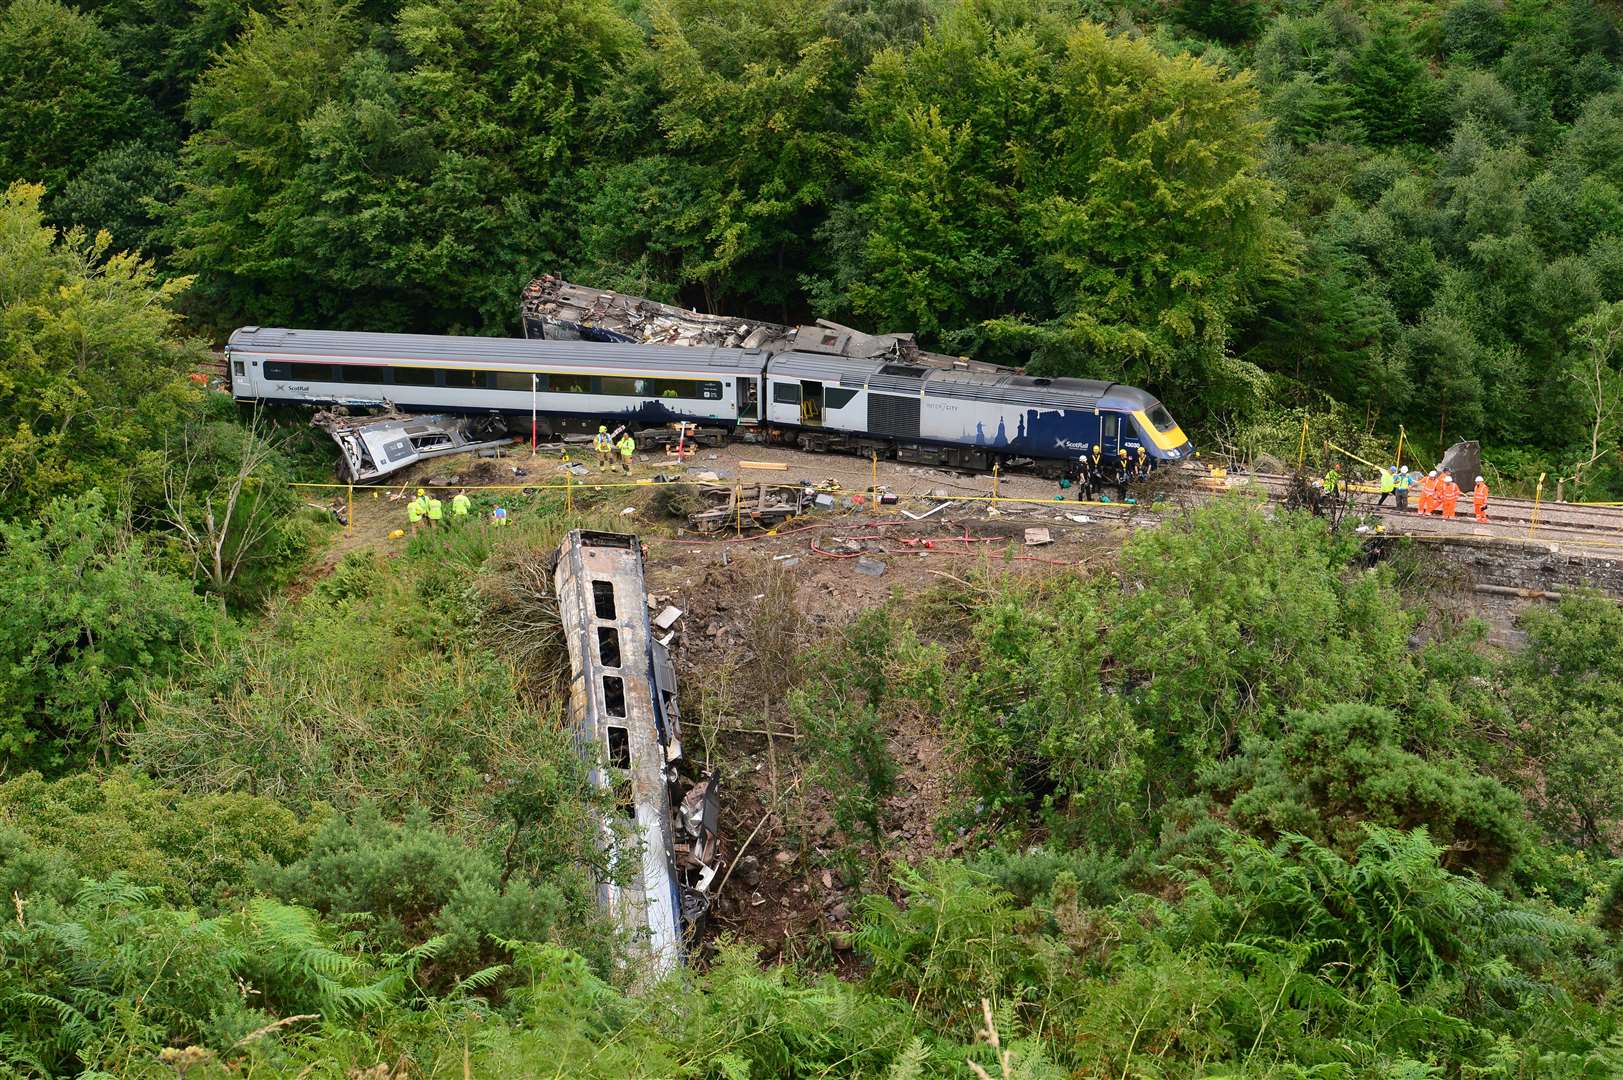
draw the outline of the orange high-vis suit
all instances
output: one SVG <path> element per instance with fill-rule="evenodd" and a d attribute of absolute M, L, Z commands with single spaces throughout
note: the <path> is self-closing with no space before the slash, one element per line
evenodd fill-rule
<path fill-rule="evenodd" d="M 1486 509 L 1489 490 L 1483 478 L 1478 476 L 1473 491 L 1473 511 L 1475 519 L 1480 522 L 1484 522 L 1488 520 Z"/>
<path fill-rule="evenodd" d="M 1434 471 L 1419 479 L 1419 495 L 1417 503 L 1417 513 L 1423 516 L 1429 515 L 1434 508 L 1434 503 L 1436 494 L 1437 476 Z"/>
<path fill-rule="evenodd" d="M 1450 475 L 1445 474 L 1438 488 L 1443 518 L 1450 520 L 1455 519 L 1457 504 L 1461 491 Z"/>

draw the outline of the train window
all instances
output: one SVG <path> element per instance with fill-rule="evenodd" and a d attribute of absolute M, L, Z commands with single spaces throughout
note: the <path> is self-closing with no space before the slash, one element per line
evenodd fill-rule
<path fill-rule="evenodd" d="M 385 381 L 385 368 L 381 366 L 365 365 L 341 365 L 339 369 L 346 383 L 380 384 Z"/>
<path fill-rule="evenodd" d="M 263 370 L 265 378 L 272 380 L 286 380 L 291 378 L 291 364 L 284 362 L 269 361 L 264 364 Z"/>
<path fill-rule="evenodd" d="M 825 391 L 825 406 L 828 410 L 841 408 L 850 403 L 857 393 L 854 389 L 834 387 L 828 387 Z"/>
<path fill-rule="evenodd" d="M 592 378 L 584 375 L 569 375 L 555 374 L 548 377 L 548 389 L 554 393 L 572 393 L 585 394 L 592 393 Z"/>
<path fill-rule="evenodd" d="M 655 396 L 665 399 L 691 398 L 697 396 L 695 390 L 697 384 L 690 380 L 672 379 L 662 379 L 658 380 L 647 380 L 648 392 L 651 396 Z"/>
<path fill-rule="evenodd" d="M 1102 420 L 1103 438 L 1108 441 L 1114 441 L 1119 437 L 1120 417 L 1114 414 L 1106 414 Z"/>
<path fill-rule="evenodd" d="M 290 378 L 301 381 L 322 382 L 330 382 L 334 381 L 332 366 L 327 364 L 293 363 L 290 366 Z"/>
<path fill-rule="evenodd" d="M 501 391 L 528 392 L 532 391 L 532 377 L 530 373 L 523 372 L 499 371 L 490 373 L 493 379 L 490 388 Z M 537 386 L 536 389 L 547 389 L 543 386 Z"/>
<path fill-rule="evenodd" d="M 593 580 L 592 589 L 595 615 L 598 619 L 606 621 L 614 621 L 616 617 L 616 612 L 612 582 L 605 580 Z"/>
<path fill-rule="evenodd" d="M 1166 432 L 1175 428 L 1176 424 L 1162 404 L 1156 403 L 1147 412 L 1148 418 L 1158 431 Z"/>
<path fill-rule="evenodd" d="M 609 763 L 613 768 L 625 770 L 630 768 L 630 757 L 629 734 L 627 727 L 606 724 Z"/>
<path fill-rule="evenodd" d="M 627 716 L 624 682 L 620 676 L 603 675 L 601 678 L 604 708 L 608 715 L 616 717 L 623 717 Z"/>
<path fill-rule="evenodd" d="M 788 382 L 773 382 L 773 403 L 778 404 L 786 404 L 799 405 L 801 398 L 801 389 L 798 383 Z"/>
<path fill-rule="evenodd" d="M 600 393 L 607 395 L 622 396 L 650 396 L 652 380 L 648 380 L 618 376 L 605 376 L 600 379 Z"/>
<path fill-rule="evenodd" d="M 487 379 L 488 373 L 483 371 L 463 370 L 445 370 L 444 375 L 444 385 L 448 388 L 471 389 L 486 389 L 488 384 Z"/>
<path fill-rule="evenodd" d="M 245 376 L 245 365 L 243 361 L 235 360 L 232 365 L 233 369 L 233 374 L 236 376 Z"/>
<path fill-rule="evenodd" d="M 604 666 L 611 667 L 621 667 L 621 656 L 618 630 L 613 627 L 598 627 L 597 632 L 599 659 Z"/>
<path fill-rule="evenodd" d="M 393 383 L 397 385 L 416 386 L 436 386 L 438 372 L 434 369 L 417 367 L 397 367 L 392 368 Z"/>

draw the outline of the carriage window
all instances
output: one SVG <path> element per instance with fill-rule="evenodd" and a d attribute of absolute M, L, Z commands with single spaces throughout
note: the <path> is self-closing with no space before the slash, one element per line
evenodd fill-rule
<path fill-rule="evenodd" d="M 346 383 L 380 384 L 385 381 L 385 368 L 380 366 L 364 365 L 342 365 L 339 369 Z"/>
<path fill-rule="evenodd" d="M 529 392 L 532 388 L 532 377 L 530 373 L 520 372 L 501 371 L 491 373 L 494 380 L 492 388 L 497 390 L 519 392 Z M 542 390 L 547 389 L 544 385 L 538 385 L 535 389 Z"/>
<path fill-rule="evenodd" d="M 830 387 L 825 390 L 825 408 L 830 409 L 837 409 L 846 406 L 856 396 L 857 390 L 846 388 Z"/>
<path fill-rule="evenodd" d="M 787 404 L 798 405 L 801 399 L 801 389 L 798 383 L 784 382 L 773 382 L 773 403 L 778 404 Z"/>
<path fill-rule="evenodd" d="M 245 376 L 245 365 L 243 361 L 239 360 L 235 360 L 232 365 L 233 369 L 233 374 L 237 376 Z"/>
<path fill-rule="evenodd" d="M 448 388 L 477 389 L 487 389 L 487 372 L 464 370 L 447 370 L 444 374 L 444 385 Z"/>
<path fill-rule="evenodd" d="M 600 379 L 600 393 L 605 395 L 624 396 L 648 396 L 647 380 L 616 376 L 605 376 Z"/>
<path fill-rule="evenodd" d="M 290 378 L 301 381 L 324 382 L 330 382 L 335 381 L 331 364 L 293 363 L 290 365 Z"/>
<path fill-rule="evenodd" d="M 291 376 L 291 365 L 285 362 L 270 361 L 264 364 L 263 371 L 265 378 L 273 380 L 288 380 Z"/>
<path fill-rule="evenodd" d="M 437 381 L 437 373 L 435 369 L 415 367 L 393 367 L 392 372 L 394 385 L 421 386 L 435 386 Z"/>
<path fill-rule="evenodd" d="M 583 375 L 549 375 L 548 386 L 552 393 L 574 393 L 583 394 L 592 393 L 591 377 Z"/>
<path fill-rule="evenodd" d="M 1117 439 L 1119 435 L 1119 429 L 1120 419 L 1117 415 L 1111 414 L 1106 414 L 1102 421 L 1104 439 L 1112 441 Z"/>
<path fill-rule="evenodd" d="M 1158 431 L 1163 432 L 1169 431 L 1176 427 L 1176 423 L 1162 404 L 1156 403 L 1147 413 L 1148 418 Z"/>

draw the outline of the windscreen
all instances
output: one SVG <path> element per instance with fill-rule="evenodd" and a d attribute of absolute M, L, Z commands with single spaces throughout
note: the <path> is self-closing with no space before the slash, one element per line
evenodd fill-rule
<path fill-rule="evenodd" d="M 1156 403 L 1145 414 L 1158 431 L 1165 433 L 1177 427 L 1176 423 L 1162 404 Z"/>

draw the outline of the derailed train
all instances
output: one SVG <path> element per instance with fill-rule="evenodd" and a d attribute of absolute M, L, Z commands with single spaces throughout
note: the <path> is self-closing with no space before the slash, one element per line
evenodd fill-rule
<path fill-rule="evenodd" d="M 239 401 L 356 406 L 527 420 L 535 408 L 543 434 L 594 430 L 599 423 L 624 423 L 634 429 L 683 421 L 732 431 L 749 429 L 811 449 L 859 449 L 929 463 L 984 470 L 996 463 L 1029 462 L 1054 473 L 1098 443 L 1107 457 L 1143 446 L 1152 462 L 1174 462 L 1191 454 L 1189 440 L 1162 404 L 1145 391 L 1118 383 L 1028 376 L 984 365 L 940 364 L 935 357 L 898 347 L 853 356 L 852 336 L 884 341 L 831 325 L 800 328 L 790 346 L 776 349 L 342 332 L 245 326 L 232 334 L 226 349 L 233 393 Z M 415 456 L 408 441 L 363 448 L 371 459 L 352 474 L 359 479 L 388 472 Z"/>

